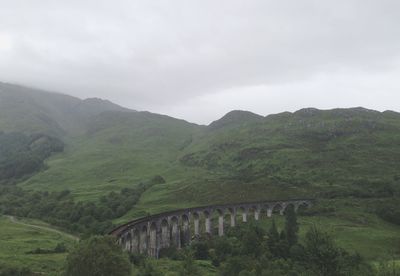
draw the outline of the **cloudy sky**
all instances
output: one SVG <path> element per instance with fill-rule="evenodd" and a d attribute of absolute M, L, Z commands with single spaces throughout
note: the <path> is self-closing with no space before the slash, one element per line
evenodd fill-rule
<path fill-rule="evenodd" d="M 0 0 L 0 81 L 17 83 L 61 92 L 82 98 L 101 97 L 130 108 L 166 114 L 199 123 L 207 123 L 234 109 L 249 110 L 263 115 L 285 111 L 292 111 L 305 107 L 329 108 L 359 106 L 381 110 L 390 109 L 400 111 L 400 1 L 396 0 L 241 0 L 180 0 L 151 1 L 127 0 Z"/>

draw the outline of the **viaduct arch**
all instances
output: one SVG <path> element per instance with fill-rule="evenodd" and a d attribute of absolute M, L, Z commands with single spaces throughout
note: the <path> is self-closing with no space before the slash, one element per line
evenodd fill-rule
<path fill-rule="evenodd" d="M 247 222 L 250 215 L 254 216 L 254 220 L 259 220 L 262 212 L 266 213 L 266 217 L 271 217 L 275 211 L 282 216 L 289 205 L 293 206 L 296 212 L 302 206 L 309 208 L 314 204 L 314 199 L 292 199 L 290 200 L 263 201 L 231 204 L 196 207 L 171 211 L 145 217 L 131 221 L 116 228 L 109 233 L 117 238 L 117 242 L 123 249 L 133 253 L 139 253 L 158 258 L 160 250 L 172 246 L 179 248 L 189 244 L 193 238 L 197 237 L 202 233 L 213 235 L 212 218 L 216 213 L 218 219 L 217 232 L 219 236 L 224 236 L 224 227 L 226 226 L 225 217 L 228 216 L 230 227 L 235 227 L 238 214 L 241 214 L 241 218 L 243 222 Z M 203 221 L 205 227 L 201 227 L 200 221 Z"/>

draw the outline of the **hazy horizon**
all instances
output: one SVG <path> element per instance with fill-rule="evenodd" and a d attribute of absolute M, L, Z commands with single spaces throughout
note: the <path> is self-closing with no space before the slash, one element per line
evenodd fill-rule
<path fill-rule="evenodd" d="M 13 83 L 9 83 L 0 81 L 0 84 L 14 85 L 22 87 L 28 89 L 32 89 L 37 90 L 40 92 L 56 94 L 74 97 L 81 100 L 96 99 L 108 101 L 119 106 L 133 111 L 146 112 L 157 113 L 155 114 L 170 116 L 176 119 L 181 119 L 186 121 L 190 123 L 201 125 L 208 125 L 215 121 L 220 119 L 227 114 L 233 111 L 243 111 L 266 117 L 266 116 L 271 115 L 289 112 L 293 113 L 303 109 L 308 109 L 329 110 L 336 109 L 361 108 L 380 112 L 389 111 L 393 111 L 397 112 L 398 111 L 388 109 L 382 110 L 378 110 L 369 108 L 362 106 L 340 107 L 340 106 L 332 108 L 318 108 L 311 106 L 305 106 L 295 110 L 289 111 L 291 110 L 283 110 L 273 113 L 264 114 L 258 113 L 252 110 L 242 109 L 235 109 L 229 110 L 225 113 L 218 117 L 211 119 L 211 121 L 203 123 L 191 121 L 185 118 L 173 116 L 169 115 L 170 114 L 159 113 L 152 110 L 146 110 L 132 109 L 128 107 L 121 104 L 116 103 L 106 98 L 96 97 L 96 96 L 88 98 L 83 98 L 78 96 L 74 96 L 60 91 L 52 91 L 44 90 L 39 87 L 30 87 L 24 84 Z"/>
<path fill-rule="evenodd" d="M 17 0 L 2 2 L 0 13 L 0 80 L 63 93 L 81 98 L 104 98 L 130 109 L 150 111 L 205 125 L 232 110 L 247 110 L 264 116 L 285 111 L 293 111 L 306 107 L 314 107 L 319 109 L 344 108 L 359 106 L 380 111 L 389 110 L 399 111 L 400 71 L 400 2 L 393 0 L 358 0 L 327 2 L 285 0 L 281 1 L 210 1 L 192 2 L 182 1 L 154 2 L 119 0 L 112 3 L 105 1 L 57 1 L 45 0 L 39 2 Z"/>

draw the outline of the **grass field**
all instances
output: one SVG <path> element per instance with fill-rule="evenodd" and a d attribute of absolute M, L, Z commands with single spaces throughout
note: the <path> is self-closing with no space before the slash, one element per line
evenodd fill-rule
<path fill-rule="evenodd" d="M 304 235 L 309 228 L 314 225 L 323 230 L 329 232 L 340 246 L 351 252 L 358 251 L 368 262 L 376 263 L 393 259 L 400 260 L 400 227 L 386 223 L 374 215 L 363 212 L 358 208 L 351 209 L 347 205 L 333 214 L 313 216 L 298 216 L 300 227 L 300 236 Z M 63 242 L 70 248 L 74 243 L 74 238 L 67 234 L 54 232 L 54 228 L 40 221 L 26 219 L 13 221 L 8 217 L 0 217 L 0 259 L 4 262 L 19 266 L 28 266 L 38 272 L 44 272 L 54 275 L 62 268 L 67 254 L 43 254 L 33 255 L 25 253 L 37 248 L 52 249 L 58 242 Z M 155 264 L 167 275 L 174 275 L 180 265 L 180 261 L 164 260 L 154 260 Z M 208 262 L 196 262 L 204 275 L 216 275 L 215 268 Z M 262 213 L 259 224 L 267 230 L 272 220 Z M 284 217 L 275 214 L 273 218 L 280 230 L 284 224 Z M 237 219 L 239 226 L 241 219 L 239 215 Z M 250 215 L 249 222 L 254 219 Z M 229 227 L 227 219 L 225 227 Z M 138 274 L 135 269 L 133 275 Z M 215 220 L 213 226 L 217 225 Z M 43 229 L 37 227 L 44 227 Z"/>
<path fill-rule="evenodd" d="M 3 263 L 19 267 L 29 267 L 32 271 L 40 273 L 45 273 L 45 275 L 58 275 L 62 268 L 66 257 L 66 253 L 54 254 L 27 254 L 27 252 L 40 248 L 45 249 L 53 249 L 59 243 L 64 243 L 70 249 L 76 241 L 70 235 L 59 232 L 53 228 L 42 222 L 35 220 L 12 220 L 8 217 L 2 216 L 0 219 L 0 265 Z"/>

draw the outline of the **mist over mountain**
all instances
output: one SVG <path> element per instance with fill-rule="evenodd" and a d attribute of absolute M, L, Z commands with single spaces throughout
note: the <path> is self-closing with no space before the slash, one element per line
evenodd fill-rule
<path fill-rule="evenodd" d="M 28 134 L 40 133 L 56 137 L 65 144 L 65 151 L 46 161 L 46 167 L 19 185 L 28 189 L 62 190 L 68 189 L 79 198 L 96 198 L 109 191 L 133 185 L 156 174 L 162 175 L 168 180 L 163 189 L 144 194 L 142 202 L 156 204 L 160 202 L 174 204 L 173 192 L 185 194 L 185 200 L 192 204 L 213 201 L 249 200 L 269 197 L 296 196 L 336 185 L 342 187 L 367 178 L 369 182 L 391 181 L 398 173 L 400 157 L 400 114 L 395 112 L 381 112 L 360 108 L 325 110 L 306 108 L 293 113 L 287 112 L 264 117 L 247 111 L 232 111 L 207 126 L 198 125 L 163 115 L 126 109 L 106 100 L 96 99 L 83 100 L 70 96 L 2 83 L 0 87 L 0 130 L 6 133 L 17 132 Z M 239 194 L 233 191 L 245 183 L 251 183 L 254 187 Z M 190 196 L 198 193 L 202 193 L 201 199 Z M 152 199 L 152 192 L 157 192 L 157 199 Z M 228 198 L 220 197 L 222 190 Z"/>

